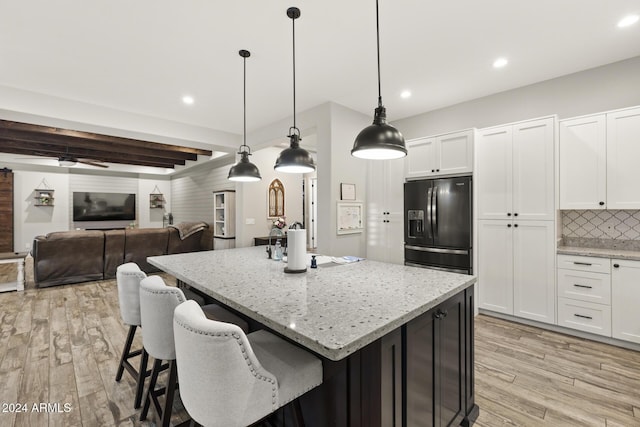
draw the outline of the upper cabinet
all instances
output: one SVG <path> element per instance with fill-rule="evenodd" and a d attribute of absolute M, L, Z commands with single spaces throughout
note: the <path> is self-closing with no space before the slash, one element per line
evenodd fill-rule
<path fill-rule="evenodd" d="M 592 116 L 560 121 L 560 136 L 559 149 L 560 208 L 570 210 L 595 209 L 606 209 L 606 120 L 605 115 Z"/>
<path fill-rule="evenodd" d="M 564 120 L 560 122 L 560 209 L 574 210 L 587 209 L 640 209 L 640 190 L 636 184 L 640 179 L 640 169 L 637 165 L 637 160 L 640 156 L 640 145 L 637 141 L 640 137 L 640 107 L 614 112 Z"/>
<path fill-rule="evenodd" d="M 607 114 L 607 209 L 640 209 L 640 188 L 638 184 L 640 180 L 640 168 L 638 164 L 640 157 L 640 108 L 614 112 Z"/>
<path fill-rule="evenodd" d="M 476 180 L 478 219 L 508 219 L 512 217 L 535 220 L 553 220 L 555 215 L 554 198 L 554 127 L 555 119 L 550 117 L 541 119 L 479 130 L 476 144 Z"/>
<path fill-rule="evenodd" d="M 446 175 L 458 175 L 473 172 L 473 141 L 474 133 L 472 129 L 453 133 L 431 137 L 418 138 L 407 142 L 408 154 L 406 162 L 405 178 L 422 178 Z"/>

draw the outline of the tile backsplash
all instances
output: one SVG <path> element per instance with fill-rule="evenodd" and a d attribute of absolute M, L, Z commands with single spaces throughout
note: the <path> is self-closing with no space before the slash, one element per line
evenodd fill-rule
<path fill-rule="evenodd" d="M 589 238 L 623 240 L 636 240 L 640 241 L 640 211 L 636 210 L 570 210 L 568 211 L 561 211 L 562 223 L 562 236 L 572 238 Z"/>

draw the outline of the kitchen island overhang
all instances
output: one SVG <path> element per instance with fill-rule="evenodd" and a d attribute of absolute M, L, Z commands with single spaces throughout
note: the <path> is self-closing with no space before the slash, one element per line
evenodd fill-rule
<path fill-rule="evenodd" d="M 383 426 L 390 425 L 429 425 L 438 420 L 468 425 L 478 415 L 473 395 L 473 284 L 476 279 L 471 276 L 365 260 L 360 262 L 311 270 L 304 274 L 290 275 L 284 273 L 284 263 L 266 259 L 261 247 L 246 248 L 151 257 L 148 262 L 169 273 L 188 285 L 324 358 L 325 378 L 323 386 L 303 397 L 304 413 L 314 413 L 307 425 Z M 442 351 L 455 351 L 456 355 L 445 355 Z M 424 359 L 426 352 L 433 356 Z"/>

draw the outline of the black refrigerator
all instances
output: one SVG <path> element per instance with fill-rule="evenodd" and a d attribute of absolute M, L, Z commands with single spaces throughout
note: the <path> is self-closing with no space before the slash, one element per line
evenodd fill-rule
<path fill-rule="evenodd" d="M 404 224 L 405 264 L 468 274 L 472 274 L 472 178 L 468 176 L 460 177 L 412 181 L 404 183 Z"/>

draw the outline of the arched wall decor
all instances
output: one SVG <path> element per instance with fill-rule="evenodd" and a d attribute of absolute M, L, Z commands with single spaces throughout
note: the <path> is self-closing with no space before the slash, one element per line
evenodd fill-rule
<path fill-rule="evenodd" d="M 275 179 L 269 184 L 268 191 L 268 214 L 269 218 L 285 217 L 285 192 L 284 187 L 282 183 L 279 179 Z"/>

